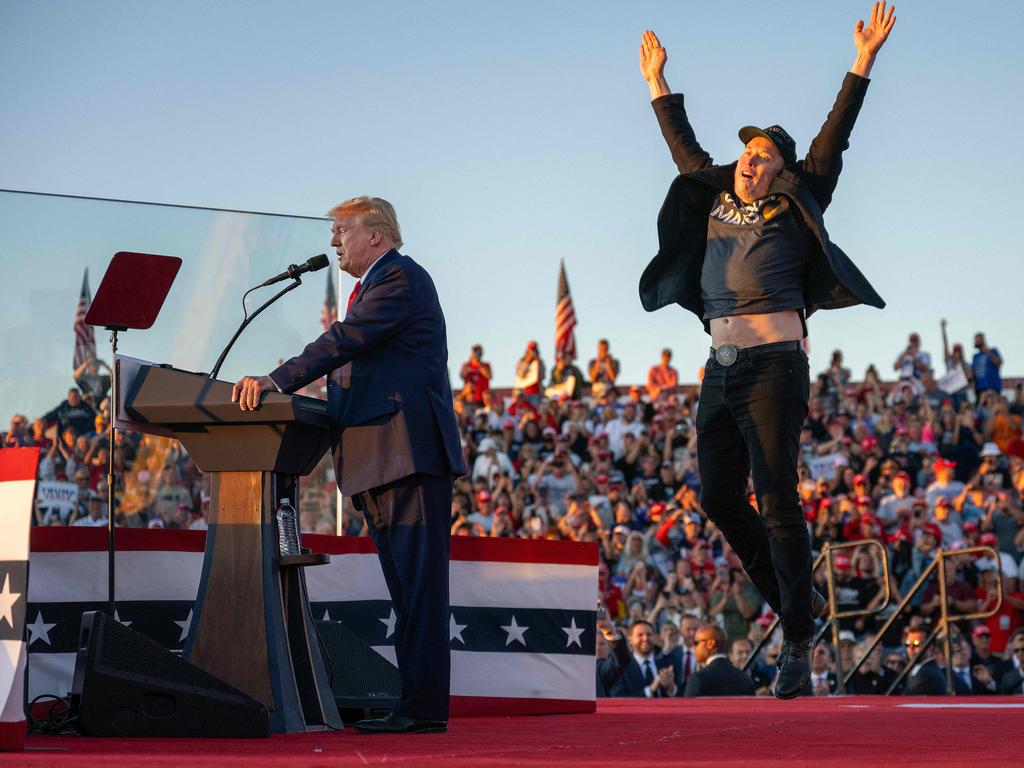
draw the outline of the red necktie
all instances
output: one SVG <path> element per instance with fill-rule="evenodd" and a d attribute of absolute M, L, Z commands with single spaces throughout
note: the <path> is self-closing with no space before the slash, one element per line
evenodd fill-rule
<path fill-rule="evenodd" d="M 361 281 L 357 281 L 351 292 L 347 302 L 346 313 L 347 314 L 355 300 L 356 297 L 361 287 Z"/>

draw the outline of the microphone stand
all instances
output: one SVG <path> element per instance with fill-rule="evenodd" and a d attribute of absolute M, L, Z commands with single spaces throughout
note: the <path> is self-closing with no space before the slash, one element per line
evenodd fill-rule
<path fill-rule="evenodd" d="M 227 355 L 239 336 L 250 323 L 265 309 L 285 294 L 301 285 L 301 278 L 296 274 L 293 278 L 294 282 L 290 284 L 285 288 L 277 293 L 257 309 L 253 314 L 246 317 L 218 358 L 209 376 L 211 380 L 216 378 L 223 363 Z M 258 288 L 263 286 L 255 286 Z"/>

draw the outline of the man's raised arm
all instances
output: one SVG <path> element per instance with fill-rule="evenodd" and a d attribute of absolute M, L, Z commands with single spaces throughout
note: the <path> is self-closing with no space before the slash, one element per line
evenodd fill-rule
<path fill-rule="evenodd" d="M 878 52 L 886 40 L 895 23 L 895 5 L 890 6 L 886 12 L 886 2 L 874 2 L 872 9 L 871 16 L 867 25 L 861 19 L 856 23 L 854 33 L 854 41 L 857 51 L 855 62 L 849 71 L 864 78 L 868 77 Z"/>
<path fill-rule="evenodd" d="M 650 89 L 652 101 L 662 132 L 670 150 L 673 159 L 681 174 L 698 170 L 712 164 L 711 156 L 701 148 L 689 123 L 684 106 L 684 100 L 682 94 L 672 94 L 664 74 L 664 67 L 668 56 L 654 32 L 648 29 L 643 35 L 640 51 L 640 62 L 641 72 Z"/>
<path fill-rule="evenodd" d="M 842 154 L 849 146 L 849 138 L 864 98 L 868 83 L 867 79 L 879 50 L 885 42 L 895 22 L 895 6 L 890 6 L 886 12 L 886 2 L 875 2 L 868 24 L 860 20 L 855 24 L 854 43 L 857 51 L 854 63 L 845 79 L 833 107 L 820 130 L 810 146 L 802 167 L 804 179 L 823 211 L 828 207 L 842 168 Z"/>

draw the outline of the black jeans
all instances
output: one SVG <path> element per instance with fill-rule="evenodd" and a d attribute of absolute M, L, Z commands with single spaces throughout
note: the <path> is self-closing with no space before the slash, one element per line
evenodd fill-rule
<path fill-rule="evenodd" d="M 701 479 L 701 503 L 708 517 L 717 525 L 740 558 L 750 579 L 780 618 L 786 640 L 803 641 L 812 638 L 814 626 L 811 614 L 811 546 L 799 499 L 797 467 L 800 430 L 808 412 L 809 372 L 807 359 L 802 351 L 761 351 L 756 347 L 743 350 L 734 365 L 724 367 L 711 356 L 705 368 L 697 416 L 698 460 Z M 747 481 L 751 473 L 761 515 L 748 503 Z"/>

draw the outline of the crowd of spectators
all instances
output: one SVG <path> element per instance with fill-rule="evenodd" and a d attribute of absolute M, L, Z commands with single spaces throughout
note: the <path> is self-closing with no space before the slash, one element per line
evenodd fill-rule
<path fill-rule="evenodd" d="M 719 666 L 713 679 L 691 684 L 693 676 L 724 658 L 741 669 L 774 619 L 732 550 L 701 507 L 696 448 L 700 385 L 681 385 L 668 348 L 651 368 L 645 385 L 623 386 L 609 342 L 603 339 L 584 369 L 561 353 L 548 374 L 536 341 L 526 345 L 511 392 L 491 388 L 492 370 L 479 344 L 460 367 L 455 400 L 468 472 L 454 484 L 451 534 L 595 542 L 600 552 L 599 666 L 624 672 L 597 684 L 606 695 L 698 695 L 734 679 Z M 920 634 L 938 621 L 941 597 L 937 584 L 927 584 L 911 602 L 912 610 L 889 631 L 850 685 L 858 692 L 882 692 L 899 669 L 912 664 L 911 688 L 927 668 L 950 665 L 974 692 L 1020 692 L 1024 642 L 1024 455 L 1022 386 L 1004 390 L 1001 355 L 977 333 L 971 359 L 960 344 L 949 345 L 942 323 L 943 361 L 938 371 L 915 333 L 892 363 L 893 376 L 886 382 L 874 365 L 856 382 L 837 349 L 827 369 L 812 379 L 808 413 L 800 438 L 799 494 L 814 547 L 872 538 L 885 547 L 887 570 L 876 545 L 845 549 L 834 553 L 835 600 L 839 611 L 878 608 L 880 613 L 842 621 L 838 659 L 830 644 L 819 645 L 812 658 L 812 691 L 819 696 L 837 691 L 836 670 L 846 671 L 867 652 L 867 642 L 939 552 L 983 545 L 998 551 L 998 560 L 969 553 L 948 559 L 946 594 L 953 614 L 983 612 L 1000 605 L 993 617 L 956 623 L 952 660 L 929 648 L 925 661 L 915 656 Z M 95 359 L 78 368 L 66 401 L 32 421 L 15 414 L 2 445 L 39 445 L 43 450 L 38 479 L 50 483 L 74 483 L 77 493 L 73 506 L 37 503 L 36 525 L 106 525 L 110 378 Z M 210 498 L 209 480 L 174 440 L 117 430 L 114 444 L 116 523 L 136 527 L 205 528 Z M 328 456 L 303 484 L 299 507 L 304 531 L 335 532 L 333 473 Z M 745 674 L 757 694 L 769 693 L 781 640 L 776 631 Z M 349 535 L 366 534 L 363 518 L 346 501 L 339 528 Z M 703 630 L 713 654 L 694 645 Z M 817 572 L 818 588 L 827 593 L 824 573 Z M 887 571 L 890 600 L 884 604 Z"/>

